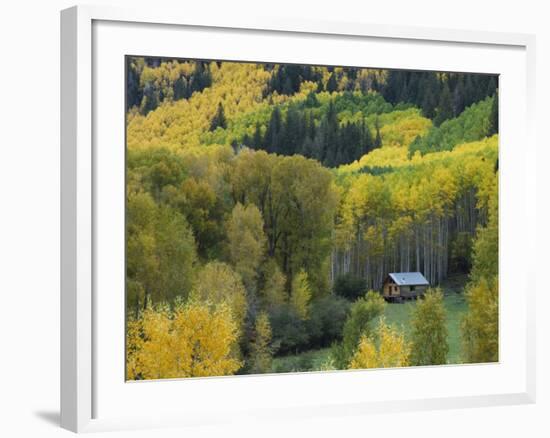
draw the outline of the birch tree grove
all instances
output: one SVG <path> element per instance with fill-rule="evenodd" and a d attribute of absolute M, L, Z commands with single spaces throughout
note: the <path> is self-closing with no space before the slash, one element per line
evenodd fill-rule
<path fill-rule="evenodd" d="M 451 263 L 452 247 L 456 239 L 465 234 L 473 238 L 478 226 L 483 226 L 487 220 L 489 198 L 496 196 L 487 188 L 495 186 L 497 176 L 494 171 L 497 149 L 497 137 L 461 146 L 450 152 L 433 153 L 412 161 L 405 171 L 395 170 L 379 176 L 368 173 L 343 175 L 349 188 L 343 197 L 335 231 L 335 246 L 331 259 L 331 275 L 333 280 L 342 275 L 351 273 L 366 280 L 368 288 L 379 289 L 388 272 L 421 271 L 432 284 L 438 284 L 447 277 Z"/>

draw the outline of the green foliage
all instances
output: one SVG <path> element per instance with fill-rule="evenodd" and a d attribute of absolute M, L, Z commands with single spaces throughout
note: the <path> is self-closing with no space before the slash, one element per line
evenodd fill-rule
<path fill-rule="evenodd" d="M 251 343 L 251 373 L 265 373 L 271 371 L 272 361 L 272 349 L 271 347 L 272 333 L 268 315 L 264 312 L 257 315 L 255 323 L 254 338 Z"/>
<path fill-rule="evenodd" d="M 312 295 L 307 274 L 304 270 L 300 270 L 300 272 L 296 275 L 292 281 L 291 292 L 289 302 L 299 317 L 304 320 L 308 318 L 309 314 L 309 306 Z"/>
<path fill-rule="evenodd" d="M 384 312 L 385 302 L 378 292 L 373 291 L 369 291 L 364 298 L 359 299 L 352 304 L 349 317 L 347 318 L 343 328 L 343 338 L 342 343 L 334 345 L 332 355 L 338 368 L 347 368 L 357 348 L 362 336 L 370 336 L 373 332 L 373 322 Z"/>
<path fill-rule="evenodd" d="M 424 71 L 390 70 L 387 75 L 387 79 L 381 87 L 381 91 L 385 99 L 392 104 L 400 102 L 410 103 L 421 108 L 425 116 L 431 119 L 437 119 L 435 124 L 438 125 L 446 119 L 458 116 L 467 107 L 494 94 L 496 87 L 496 75 L 480 75 L 457 73 L 441 73 Z"/>
<path fill-rule="evenodd" d="M 498 272 L 498 216 L 497 201 L 496 197 L 491 200 L 489 216 L 489 221 L 486 227 L 479 227 L 474 245 L 474 258 L 473 268 L 470 276 L 471 282 L 467 288 L 466 295 L 468 306 L 468 311 L 462 323 L 463 351 L 464 360 L 471 363 L 490 362 L 498 362 L 499 352 L 498 346 L 499 340 L 499 322 L 498 309 L 499 305 Z"/>
<path fill-rule="evenodd" d="M 447 356 L 447 362 L 455 364 L 462 362 L 462 342 L 461 327 L 463 318 L 467 310 L 467 306 L 463 290 L 465 288 L 461 279 L 455 287 L 446 284 L 443 288 L 445 292 L 443 299 L 446 313 L 447 341 L 449 348 Z M 417 301 L 408 301 L 404 303 L 390 303 L 385 307 L 384 316 L 387 324 L 400 328 L 404 328 L 404 333 L 407 340 L 411 341 L 412 332 L 410 328 L 412 327 L 412 318 L 416 307 Z"/>
<path fill-rule="evenodd" d="M 410 361 L 412 365 L 432 365 L 445 364 L 447 361 L 447 356 L 449 348 L 448 343 L 448 333 L 446 323 L 447 316 L 443 301 L 443 294 L 440 288 L 428 289 L 421 301 L 418 301 L 414 310 L 412 321 L 412 345 Z"/>
<path fill-rule="evenodd" d="M 205 265 L 199 272 L 190 295 L 191 300 L 208 304 L 217 308 L 221 305 L 227 306 L 231 312 L 233 319 L 236 323 L 239 329 L 243 326 L 248 306 L 246 298 L 246 293 L 240 277 L 230 266 L 224 263 L 212 261 Z"/>
<path fill-rule="evenodd" d="M 439 126 L 445 121 L 453 117 L 452 99 L 448 83 L 445 83 L 441 92 L 440 95 L 438 107 L 436 111 L 436 115 L 434 119 L 434 125 Z"/>
<path fill-rule="evenodd" d="M 203 62 L 183 61 L 176 60 L 170 61 L 164 61 L 158 58 L 127 57 L 127 108 L 137 107 L 142 114 L 146 114 L 154 110 L 164 101 L 172 101 L 189 98 L 193 93 L 211 85 L 212 81 L 208 64 Z"/>
<path fill-rule="evenodd" d="M 482 278 L 475 283 L 470 284 L 467 290 L 466 295 L 468 306 L 468 311 L 463 320 L 462 325 L 463 349 L 464 362 L 471 363 L 498 362 L 499 358 L 499 350 L 498 346 L 499 340 L 498 317 L 498 279 L 495 277 L 489 280 Z"/>
<path fill-rule="evenodd" d="M 409 153 L 412 157 L 417 150 L 422 154 L 438 151 L 450 151 L 457 145 L 462 143 L 476 141 L 492 134 L 490 123 L 491 110 L 494 98 L 490 97 L 473 105 L 468 108 L 456 118 L 445 121 L 440 126 L 432 128 L 426 136 L 417 138 L 409 147 Z"/>
<path fill-rule="evenodd" d="M 367 289 L 367 286 L 365 280 L 350 273 L 346 273 L 348 274 L 341 275 L 336 278 L 333 288 L 335 294 L 345 298 L 353 301 L 362 296 L 364 296 Z"/>
<path fill-rule="evenodd" d="M 274 357 L 272 365 L 272 372 L 277 373 L 301 372 L 310 371 L 326 371 L 330 369 L 334 369 L 334 367 L 328 368 L 331 363 L 330 354 L 330 348 L 325 348 L 327 349 L 312 350 L 296 354 L 279 357 Z"/>
<path fill-rule="evenodd" d="M 493 98 L 490 115 L 489 122 L 488 135 L 498 134 L 499 130 L 499 109 L 498 111 L 499 106 L 498 93 L 496 93 Z"/>
<path fill-rule="evenodd" d="M 267 258 L 260 267 L 259 281 L 259 287 L 258 287 L 261 300 L 265 308 L 270 308 L 274 306 L 281 305 L 285 303 L 288 295 L 285 290 L 286 280 L 275 260 L 272 258 Z"/>
<path fill-rule="evenodd" d="M 313 82 L 317 82 L 322 79 L 322 75 L 319 69 L 306 65 L 286 64 L 282 64 L 275 67 L 267 88 L 267 94 L 275 93 L 286 95 L 291 95 L 299 91 L 303 82 L 309 81 Z M 269 68 L 272 66 L 267 66 L 265 67 Z"/>
<path fill-rule="evenodd" d="M 451 245 L 451 252 L 450 256 L 451 264 L 449 268 L 450 272 L 457 273 L 467 273 L 470 271 L 472 264 L 472 244 L 473 242 L 471 233 L 467 232 L 458 232 Z"/>
<path fill-rule="evenodd" d="M 164 355 L 167 375 L 227 373 L 292 369 L 342 369 L 353 365 L 396 366 L 408 363 L 408 336 L 422 338 L 419 321 L 429 320 L 419 302 L 416 333 L 375 324 L 384 311 L 384 302 L 375 291 L 362 298 L 367 289 L 378 289 L 389 270 L 422 271 L 433 285 L 442 282 L 449 272 L 467 272 L 473 264 L 470 287 L 471 292 L 463 332 L 468 358 L 477 357 L 479 349 L 495 341 L 478 329 L 487 309 L 474 303 L 487 302 L 482 282 L 495 277 L 498 243 L 497 204 L 498 136 L 482 139 L 498 131 L 497 81 L 489 75 L 419 72 L 394 72 L 368 69 L 220 62 L 167 61 L 163 59 L 129 57 L 127 73 L 127 289 L 128 317 L 137 321 L 152 302 L 166 307 L 148 315 L 162 326 L 162 339 L 147 346 L 143 364 L 151 375 L 158 375 L 155 350 L 173 346 L 184 349 L 181 357 L 193 359 L 192 345 L 176 339 L 171 331 L 176 306 L 196 306 L 191 313 L 204 328 L 181 324 L 193 339 L 208 343 L 213 320 L 223 325 L 226 335 L 237 339 L 216 346 L 220 367 L 212 362 L 207 370 L 177 371 L 173 354 Z M 449 360 L 456 360 L 457 312 L 448 311 L 444 326 L 448 328 Z M 305 351 L 335 344 L 329 357 Z M 132 337 L 137 350 L 142 347 L 143 326 Z M 281 365 L 285 354 L 301 354 Z M 392 305 L 386 316 L 398 313 Z"/>
<path fill-rule="evenodd" d="M 238 202 L 233 209 L 227 225 L 227 235 L 229 247 L 229 256 L 236 270 L 240 275 L 248 291 L 255 290 L 259 267 L 264 255 L 266 247 L 266 238 L 263 229 L 264 225 L 262 217 L 258 208 L 252 204 L 245 207 Z"/>
<path fill-rule="evenodd" d="M 486 227 L 478 227 L 477 234 L 473 247 L 473 266 L 471 274 L 472 281 L 476 282 L 483 278 L 487 280 L 494 278 L 498 275 L 498 262 L 499 246 L 498 223 L 498 215 L 497 198 L 491 198 L 489 214 L 489 221 Z"/>
<path fill-rule="evenodd" d="M 138 191 L 140 189 L 149 192 L 154 199 L 158 202 L 164 198 L 166 189 L 179 186 L 186 179 L 186 167 L 183 158 L 179 155 L 165 148 L 160 148 L 151 150 L 128 150 L 127 159 L 127 171 L 128 187 Z"/>
<path fill-rule="evenodd" d="M 342 92 L 331 96 L 325 95 L 319 100 L 313 92 L 302 99 L 293 100 L 281 105 L 276 105 L 270 110 L 263 106 L 253 113 L 245 113 L 235 120 L 224 130 L 209 133 L 203 136 L 203 141 L 207 143 L 240 144 L 256 150 L 262 149 L 274 154 L 291 155 L 297 153 L 315 159 L 330 167 L 356 160 L 381 144 L 380 125 L 377 130 L 374 125 L 375 121 L 369 119 L 369 116 L 388 113 L 395 108 L 386 102 L 380 95 L 375 93 L 364 95 L 360 93 Z"/>
<path fill-rule="evenodd" d="M 137 311 L 146 308 L 149 304 L 163 301 L 172 302 L 177 298 L 187 298 L 194 276 L 196 259 L 195 243 L 192 232 L 185 218 L 176 211 L 170 207 L 157 205 L 149 194 L 140 192 L 138 193 L 129 193 L 127 197 L 127 213 L 126 242 L 127 258 L 126 273 L 129 286 L 127 300 L 128 311 Z"/>
<path fill-rule="evenodd" d="M 332 295 L 328 295 L 312 302 L 309 311 L 309 317 L 306 323 L 306 329 L 309 336 L 309 346 L 312 348 L 321 348 L 328 347 L 335 342 L 342 341 L 342 333 L 344 324 L 350 312 L 350 303 L 345 299 Z"/>
<path fill-rule="evenodd" d="M 272 331 L 272 344 L 274 351 L 279 355 L 283 355 L 291 353 L 295 353 L 307 349 L 309 342 L 309 335 L 306 329 L 306 322 L 296 312 L 293 307 L 287 304 L 275 306 L 270 309 L 270 320 Z"/>

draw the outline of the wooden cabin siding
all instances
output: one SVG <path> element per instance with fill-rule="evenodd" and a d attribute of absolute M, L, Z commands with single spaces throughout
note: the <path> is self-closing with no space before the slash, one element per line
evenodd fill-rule
<path fill-rule="evenodd" d="M 396 297 L 400 296 L 400 287 L 394 283 L 386 282 L 383 287 L 383 293 L 384 297 Z"/>
<path fill-rule="evenodd" d="M 389 276 L 383 284 L 382 293 L 383 297 L 388 299 L 392 302 L 396 298 L 399 302 L 403 299 L 410 299 L 424 296 L 426 290 L 428 286 L 424 285 L 399 285 L 394 282 Z"/>

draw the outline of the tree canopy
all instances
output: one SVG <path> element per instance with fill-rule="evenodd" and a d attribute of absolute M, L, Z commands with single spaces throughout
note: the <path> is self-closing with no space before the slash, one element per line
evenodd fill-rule
<path fill-rule="evenodd" d="M 279 358 L 326 349 L 327 360 L 305 357 L 312 369 L 335 369 L 441 364 L 449 360 L 448 316 L 443 294 L 436 289 L 451 275 L 468 278 L 465 295 L 467 309 L 460 323 L 463 362 L 498 361 L 498 78 L 493 75 L 393 70 L 348 67 L 208 61 L 127 56 L 126 61 L 126 260 L 127 375 L 131 379 L 204 376 L 280 370 Z M 421 271 L 435 289 L 415 304 L 407 330 L 381 321 L 388 309 L 379 292 L 387 273 Z"/>

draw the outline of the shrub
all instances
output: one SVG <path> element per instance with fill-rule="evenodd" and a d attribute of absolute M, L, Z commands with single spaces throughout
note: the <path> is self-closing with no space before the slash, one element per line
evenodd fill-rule
<path fill-rule="evenodd" d="M 365 297 L 358 300 L 351 306 L 351 312 L 344 325 L 342 343 L 334 346 L 332 354 L 337 368 L 343 369 L 347 368 L 354 353 L 360 341 L 363 336 L 371 336 L 373 332 L 372 322 L 382 314 L 385 306 L 385 302 L 378 292 L 373 291 L 369 291 Z"/>
<path fill-rule="evenodd" d="M 310 338 L 309 343 L 312 348 L 321 348 L 329 346 L 334 342 L 342 340 L 342 333 L 344 324 L 350 310 L 350 303 L 346 299 L 332 295 L 330 295 L 312 302 L 310 310 L 310 317 L 306 324 L 306 328 Z"/>
<path fill-rule="evenodd" d="M 293 307 L 287 304 L 272 307 L 270 314 L 270 320 L 272 332 L 272 343 L 273 349 L 278 355 L 282 355 L 292 353 L 296 353 L 307 348 L 309 339 L 309 336 L 306 330 L 305 323 L 297 313 Z"/>
<path fill-rule="evenodd" d="M 366 281 L 362 278 L 355 276 L 350 273 L 346 273 L 348 274 L 340 275 L 336 280 L 334 286 L 334 292 L 335 294 L 348 299 L 354 301 L 365 294 L 367 287 Z"/>

